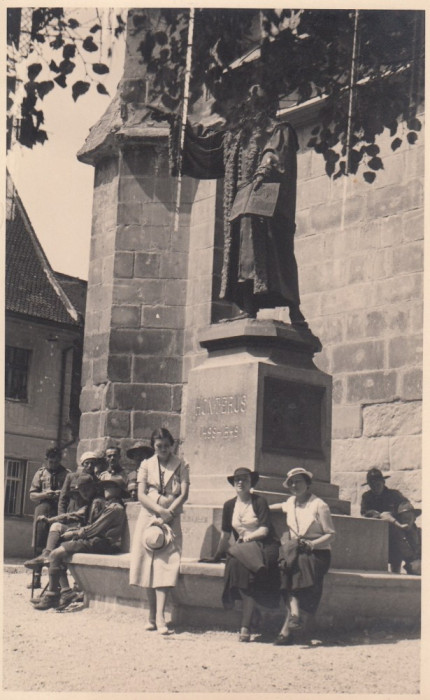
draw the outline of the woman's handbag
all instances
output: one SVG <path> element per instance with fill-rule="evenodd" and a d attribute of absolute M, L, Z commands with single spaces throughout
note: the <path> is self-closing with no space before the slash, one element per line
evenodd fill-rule
<path fill-rule="evenodd" d="M 256 573 L 260 570 L 265 567 L 263 556 L 263 550 L 261 545 L 256 541 L 249 542 L 236 542 L 230 546 L 227 551 L 229 555 L 235 558 L 244 565 L 247 569 L 253 573 Z"/>
<path fill-rule="evenodd" d="M 315 571 L 312 551 L 305 548 L 299 540 L 292 539 L 281 545 L 279 552 L 278 564 L 281 570 L 287 574 L 290 581 L 291 590 L 299 590 L 311 587 L 315 581 Z"/>

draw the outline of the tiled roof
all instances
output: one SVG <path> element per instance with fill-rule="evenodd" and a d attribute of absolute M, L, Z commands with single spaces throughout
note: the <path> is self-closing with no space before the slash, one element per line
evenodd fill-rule
<path fill-rule="evenodd" d="M 54 274 L 44 253 L 23 207 L 15 190 L 14 195 L 13 219 L 6 222 L 6 310 L 68 325 L 82 325 L 83 322 L 77 310 L 65 292 Z"/>
<path fill-rule="evenodd" d="M 64 291 L 79 314 L 84 318 L 85 315 L 87 288 L 87 282 L 79 278 L 60 273 L 55 271 L 54 274 Z"/>

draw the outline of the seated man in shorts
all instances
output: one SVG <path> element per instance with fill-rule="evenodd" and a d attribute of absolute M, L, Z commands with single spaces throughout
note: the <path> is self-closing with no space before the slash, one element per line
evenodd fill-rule
<path fill-rule="evenodd" d="M 70 587 L 67 575 L 67 564 L 73 554 L 77 552 L 110 554 L 119 553 L 121 548 L 122 534 L 125 521 L 125 510 L 122 498 L 128 498 L 128 493 L 126 484 L 120 475 L 112 475 L 110 479 L 104 479 L 103 484 L 105 506 L 93 523 L 77 529 L 69 530 L 63 533 L 60 545 L 49 554 L 49 583 L 47 592 L 34 607 L 38 610 L 46 610 L 50 608 L 63 609 L 75 601 L 76 596 Z"/>
<path fill-rule="evenodd" d="M 104 506 L 104 499 L 97 496 L 97 485 L 95 479 L 88 474 L 81 473 L 73 485 L 77 492 L 70 501 L 69 505 L 75 505 L 76 510 L 68 510 L 50 518 L 46 516 L 39 516 L 39 520 L 44 520 L 49 527 L 49 532 L 44 550 L 40 555 L 23 563 L 25 567 L 36 570 L 45 565 L 49 565 L 49 555 L 60 543 L 63 534 L 69 530 L 76 530 L 82 526 L 93 523 L 100 513 Z"/>

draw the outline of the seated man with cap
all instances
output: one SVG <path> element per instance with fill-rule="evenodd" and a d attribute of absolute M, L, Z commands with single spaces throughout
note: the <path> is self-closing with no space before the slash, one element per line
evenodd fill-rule
<path fill-rule="evenodd" d="M 72 513 L 78 510 L 85 504 L 79 493 L 78 484 L 79 478 L 84 474 L 89 475 L 91 479 L 95 480 L 95 469 L 101 458 L 103 457 L 102 453 L 97 452 L 87 451 L 82 454 L 80 461 L 80 465 L 76 472 L 70 472 L 66 477 L 60 493 L 58 505 L 58 514 L 61 515 L 65 513 Z"/>
<path fill-rule="evenodd" d="M 76 476 L 74 487 L 76 491 L 74 498 L 69 500 L 69 506 L 66 511 L 50 518 L 44 516 L 40 516 L 49 526 L 49 532 L 45 548 L 40 555 L 28 561 L 24 562 L 24 566 L 31 569 L 36 570 L 41 566 L 49 565 L 49 555 L 59 544 L 64 533 L 69 530 L 75 530 L 82 526 L 93 522 L 97 518 L 104 506 L 104 499 L 97 496 L 97 487 L 95 479 L 89 473 L 82 473 L 78 474 L 74 473 L 73 476 Z"/>
<path fill-rule="evenodd" d="M 396 535 L 398 530 L 404 529 L 404 525 L 396 519 L 399 504 L 407 500 L 399 490 L 386 488 L 385 481 L 390 476 L 384 476 L 378 468 L 372 468 L 367 473 L 366 484 L 371 488 L 362 495 L 360 512 L 362 516 L 382 519 L 388 521 L 389 525 L 389 556 L 388 558 L 392 573 L 399 573 L 402 559 L 401 554 L 398 548 L 398 541 Z"/>
<path fill-rule="evenodd" d="M 415 508 L 410 502 L 405 500 L 398 505 L 396 519 L 402 524 L 403 529 L 396 531 L 398 549 L 401 554 L 406 573 L 413 575 L 421 575 L 421 549 L 422 537 L 421 528 L 417 527 L 415 519 L 421 515 L 422 510 Z"/>
<path fill-rule="evenodd" d="M 34 607 L 38 610 L 46 610 L 50 608 L 64 609 L 77 598 L 70 588 L 67 573 L 67 564 L 73 554 L 78 552 L 87 553 L 114 554 L 120 552 L 125 521 L 125 509 L 122 499 L 128 496 L 127 486 L 120 475 L 111 475 L 109 479 L 104 479 L 102 483 L 105 500 L 105 506 L 93 523 L 63 533 L 61 544 L 49 554 L 49 585 L 46 593 Z"/>

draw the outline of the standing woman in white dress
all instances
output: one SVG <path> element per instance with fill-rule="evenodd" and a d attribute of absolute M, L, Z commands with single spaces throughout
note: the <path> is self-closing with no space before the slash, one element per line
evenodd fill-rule
<path fill-rule="evenodd" d="M 142 505 L 135 528 L 131 549 L 130 576 L 130 584 L 146 588 L 149 606 L 149 619 L 145 629 L 150 630 L 157 629 L 160 634 L 167 634 L 168 630 L 165 620 L 165 609 L 168 591 L 176 585 L 178 579 L 182 546 L 181 516 L 183 505 L 189 494 L 189 466 L 172 452 L 174 441 L 172 436 L 166 428 L 159 428 L 152 433 L 151 444 L 154 450 L 154 455 L 141 463 L 137 476 L 138 490 L 138 499 Z M 146 541 L 145 531 L 155 521 L 162 522 L 171 528 L 173 539 L 161 549 L 154 550 L 144 545 Z"/>

